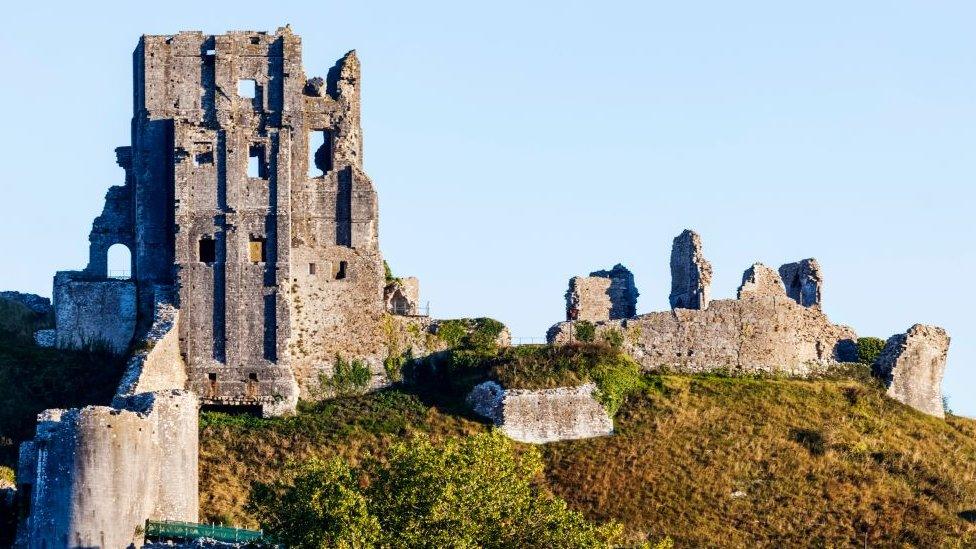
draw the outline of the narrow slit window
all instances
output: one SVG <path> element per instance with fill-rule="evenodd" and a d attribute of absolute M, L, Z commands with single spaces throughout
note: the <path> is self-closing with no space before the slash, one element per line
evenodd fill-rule
<path fill-rule="evenodd" d="M 264 237 L 255 236 L 251 236 L 249 242 L 248 250 L 249 258 L 252 263 L 262 263 L 266 261 L 266 247 L 265 245 L 266 241 Z"/>
<path fill-rule="evenodd" d="M 216 260 L 216 249 L 215 240 L 209 236 L 204 236 L 199 240 L 198 249 L 198 261 L 205 263 L 214 263 Z"/>
<path fill-rule="evenodd" d="M 347 261 L 340 261 L 333 277 L 337 280 L 341 280 L 347 277 Z"/>
<path fill-rule="evenodd" d="M 333 169 L 333 138 L 331 130 L 314 130 L 309 132 L 309 147 L 308 170 L 308 176 L 313 178 L 323 176 Z"/>
<path fill-rule="evenodd" d="M 249 149 L 248 170 L 247 174 L 249 178 L 257 178 L 266 179 L 267 177 L 264 158 L 264 146 L 259 144 L 257 145 L 251 145 Z"/>
<path fill-rule="evenodd" d="M 314 263 L 309 263 L 308 269 L 309 273 L 309 275 L 315 275 L 316 273 L 316 264 Z"/>
<path fill-rule="evenodd" d="M 240 79 L 238 82 L 238 95 L 243 98 L 250 99 L 254 99 L 256 96 L 257 85 L 255 80 L 251 79 Z"/>

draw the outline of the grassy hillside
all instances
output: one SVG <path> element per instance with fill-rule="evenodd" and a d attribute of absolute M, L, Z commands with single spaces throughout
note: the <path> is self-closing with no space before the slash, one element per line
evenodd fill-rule
<path fill-rule="evenodd" d="M 616 436 L 544 445 L 545 477 L 538 481 L 593 520 L 617 519 L 624 524 L 629 542 L 672 536 L 677 547 L 779 545 L 856 546 L 965 546 L 976 542 L 976 421 L 951 416 L 947 421 L 931 418 L 891 400 L 871 380 L 765 380 L 715 377 L 649 376 L 641 390 L 625 401 L 616 418 Z M 245 508 L 251 483 L 277 479 L 287 462 L 338 455 L 358 464 L 367 452 L 381 456 L 391 443 L 417 431 L 436 439 L 485 431 L 488 426 L 466 415 L 463 409 L 436 396 L 396 389 L 304 407 L 296 417 L 268 420 L 208 413 L 201 420 L 201 506 L 204 519 L 256 525 Z"/>

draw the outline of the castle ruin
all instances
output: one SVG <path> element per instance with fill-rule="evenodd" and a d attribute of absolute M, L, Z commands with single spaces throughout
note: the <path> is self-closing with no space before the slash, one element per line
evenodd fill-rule
<path fill-rule="evenodd" d="M 98 340 L 121 352 L 148 326 L 156 287 L 174 288 L 175 305 L 181 310 L 180 352 L 187 369 L 187 386 L 208 406 L 245 406 L 269 416 L 293 409 L 299 397 L 313 393 L 321 373 L 328 373 L 337 354 L 367 361 L 379 378 L 383 358 L 382 317 L 387 307 L 416 315 L 417 279 L 384 304 L 384 264 L 379 250 L 377 195 L 363 168 L 363 146 L 360 122 L 360 67 L 354 51 L 345 54 L 324 78 L 307 78 L 301 65 L 301 39 L 286 27 L 274 32 L 233 32 L 219 36 L 187 31 L 171 36 L 143 36 L 133 54 L 134 104 L 131 145 L 117 149 L 117 159 L 125 174 L 125 184 L 108 190 L 105 207 L 91 230 L 89 263 L 83 271 L 58 273 L 55 279 L 56 338 L 61 347 L 76 347 Z M 122 243 L 132 251 L 131 281 L 108 278 L 106 259 L 108 247 Z"/>
<path fill-rule="evenodd" d="M 55 343 L 65 349 L 101 344 L 131 357 L 111 407 L 45 411 L 39 418 L 36 437 L 22 445 L 17 481 L 28 510 L 18 529 L 20 542 L 31 547 L 86 546 L 121 547 L 140 543 L 139 530 L 147 519 L 197 520 L 197 407 L 233 407 L 269 417 L 293 411 L 300 397 L 319 398 L 337 360 L 356 360 L 370 368 L 373 388 L 388 384 L 383 359 L 420 343 L 402 342 L 406 324 L 428 330 L 431 323 L 418 311 L 419 283 L 415 278 L 398 279 L 388 288 L 379 246 L 377 195 L 363 168 L 363 143 L 360 122 L 360 67 L 354 51 L 346 54 L 322 77 L 307 78 L 302 67 L 301 39 L 286 26 L 273 33 L 242 31 L 219 35 L 185 32 L 169 36 L 142 36 L 133 54 L 133 112 L 130 145 L 116 149 L 116 160 L 124 172 L 124 184 L 110 188 L 90 235 L 89 262 L 83 270 L 58 272 L 54 279 Z M 107 250 L 120 243 L 132 253 L 130 277 L 108 271 Z"/>
<path fill-rule="evenodd" d="M 672 310 L 620 316 L 609 313 L 614 307 L 591 308 L 585 319 L 595 323 L 596 338 L 620 339 L 623 350 L 637 361 L 645 371 L 696 373 L 720 371 L 732 374 L 770 374 L 802 377 L 825 372 L 837 364 L 857 361 L 857 333 L 850 327 L 833 324 L 821 309 L 823 274 L 815 258 L 786 264 L 776 270 L 757 262 L 745 271 L 735 299 L 710 300 L 712 268 L 702 252 L 701 237 L 687 229 L 674 239 L 671 257 L 672 289 L 670 296 Z M 941 328 L 917 325 L 905 333 L 892 336 L 873 368 L 886 384 L 888 395 L 929 415 L 943 417 L 941 385 L 950 338 Z M 569 343 L 575 339 L 575 322 L 584 319 L 577 314 L 578 303 L 605 303 L 608 299 L 604 286 L 581 286 L 579 277 L 570 279 L 567 306 L 567 321 L 555 324 L 546 334 L 549 344 Z M 616 308 L 634 306 L 627 299 Z"/>
<path fill-rule="evenodd" d="M 142 36 L 133 54 L 134 96 L 131 144 L 115 150 L 125 184 L 110 188 L 90 235 L 89 264 L 81 271 L 61 271 L 54 277 L 55 344 L 66 349 L 102 344 L 130 358 L 112 405 L 42 412 L 35 437 L 21 446 L 16 483 L 26 508 L 18 529 L 18 544 L 30 547 L 126 547 L 141 544 L 140 529 L 147 519 L 198 520 L 197 436 L 199 407 L 232 407 L 269 417 L 293 411 L 299 399 L 329 397 L 323 383 L 339 360 L 356 360 L 371 371 L 370 389 L 389 384 L 384 359 L 426 355 L 440 344 L 430 338 L 436 325 L 419 306 L 419 282 L 412 277 L 389 279 L 379 248 L 377 194 L 363 168 L 363 142 L 360 124 L 360 67 L 354 52 L 347 53 L 322 77 L 307 78 L 301 64 L 301 39 L 285 26 L 274 33 L 242 31 L 217 36 L 188 31 L 169 36 Z M 745 274 L 736 299 L 710 300 L 711 269 L 697 234 L 687 230 L 673 240 L 671 310 L 637 315 L 634 276 L 621 265 L 570 280 L 565 320 L 549 329 L 549 343 L 573 341 L 574 322 L 591 321 L 599 338 L 618 331 L 622 347 L 647 371 L 808 374 L 854 358 L 855 331 L 831 323 L 821 309 L 822 274 L 814 259 L 784 265 L 777 271 L 756 263 Z M 520 440 L 539 442 L 610 434 L 613 421 L 593 399 L 593 385 L 538 391 L 511 391 L 485 384 L 474 406 Z M 941 379 L 950 338 L 939 328 L 919 326 L 890 339 L 876 366 L 894 397 L 929 414 L 941 415 Z M 108 271 L 107 252 L 115 244 L 131 250 L 131 276 L 118 278 Z"/>

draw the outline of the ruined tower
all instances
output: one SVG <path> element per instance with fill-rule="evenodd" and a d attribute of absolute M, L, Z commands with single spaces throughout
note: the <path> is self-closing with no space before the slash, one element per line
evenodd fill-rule
<path fill-rule="evenodd" d="M 354 52 L 349 52 L 322 78 L 307 79 L 301 64 L 301 39 L 286 27 L 274 32 L 232 32 L 219 36 L 190 31 L 168 36 L 143 36 L 134 52 L 134 104 L 131 146 L 117 149 L 118 162 L 125 172 L 125 184 L 109 189 L 104 210 L 93 225 L 89 263 L 85 271 L 59 273 L 55 286 L 59 344 L 66 347 L 101 338 L 122 349 L 148 324 L 160 288 L 172 288 L 181 316 L 179 339 L 189 387 L 205 405 L 251 406 L 267 415 L 290 409 L 322 372 L 328 372 L 337 353 L 361 359 L 382 373 L 381 327 L 384 276 L 377 235 L 378 210 L 375 190 L 362 168 L 362 134 L 360 126 L 360 66 Z M 119 309 L 77 312 L 77 304 L 96 292 L 105 303 L 105 292 L 125 294 L 112 300 L 123 304 L 121 317 L 139 320 L 107 334 L 104 328 Z M 119 242 L 132 250 L 132 281 L 107 280 L 106 250 Z"/>

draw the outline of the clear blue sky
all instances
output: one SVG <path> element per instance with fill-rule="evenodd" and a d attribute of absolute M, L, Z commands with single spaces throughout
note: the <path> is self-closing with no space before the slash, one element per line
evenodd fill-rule
<path fill-rule="evenodd" d="M 128 143 L 131 111 L 131 53 L 140 34 L 275 28 L 288 22 L 304 39 L 306 72 L 321 75 L 347 50 L 357 48 L 363 67 L 366 167 L 380 193 L 382 250 L 398 274 L 419 276 L 435 316 L 490 315 L 506 322 L 517 336 L 539 336 L 562 315 L 567 278 L 622 262 L 634 271 L 641 294 L 639 312 L 666 309 L 669 289 L 668 253 L 671 239 L 686 226 L 700 232 L 716 271 L 713 294 L 732 297 L 744 269 L 757 260 L 773 265 L 814 255 L 826 270 L 825 309 L 833 320 L 853 326 L 860 334 L 886 337 L 919 321 L 947 327 L 953 339 L 945 385 L 956 412 L 976 416 L 976 303 L 970 280 L 976 270 L 976 32 L 976 4 L 971 1 L 775 2 L 442 2 L 169 2 L 101 3 L 15 2 L 4 8 L 5 30 L 0 36 L 1 101 L 5 108 L 3 202 L 0 230 L 6 237 L 0 287 L 50 295 L 53 271 L 85 266 L 88 232 L 108 186 L 123 182 L 112 148 Z"/>

